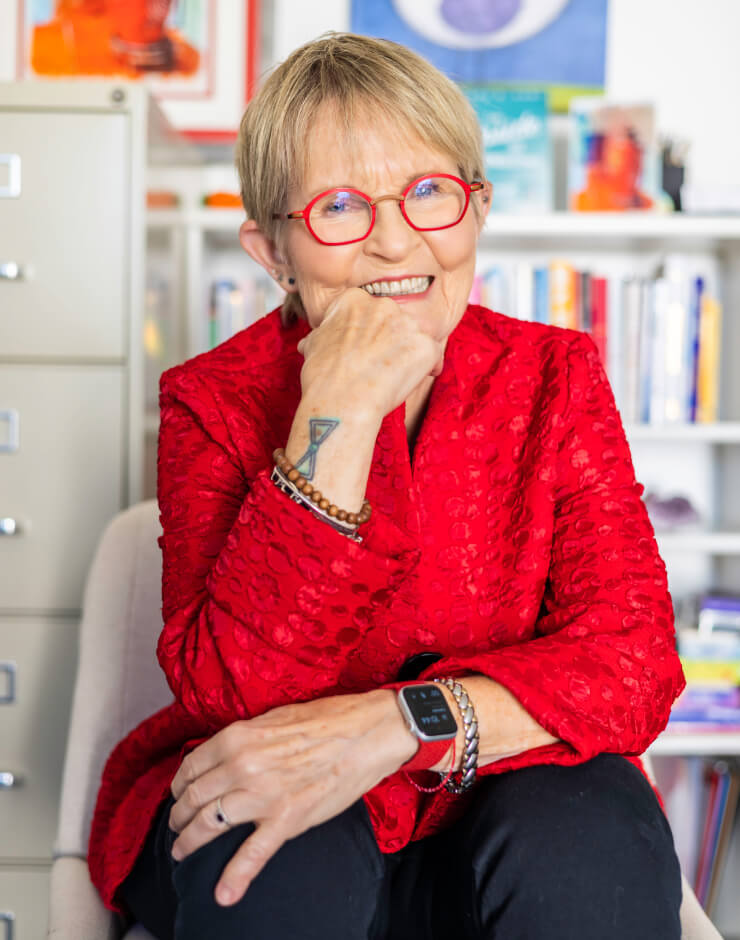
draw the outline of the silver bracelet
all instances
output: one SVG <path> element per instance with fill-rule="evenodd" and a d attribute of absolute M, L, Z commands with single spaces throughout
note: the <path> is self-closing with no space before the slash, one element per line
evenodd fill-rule
<path fill-rule="evenodd" d="M 271 481 L 288 496 L 291 500 L 307 509 L 315 516 L 328 524 L 335 530 L 353 541 L 361 543 L 363 537 L 356 533 L 358 527 L 341 521 L 328 515 L 315 504 L 285 476 L 278 466 L 274 466 L 271 477 Z"/>
<path fill-rule="evenodd" d="M 475 780 L 477 771 L 479 738 L 477 717 L 472 702 L 461 683 L 452 677 L 434 678 L 434 682 L 444 685 L 450 690 L 458 706 L 463 721 L 465 741 L 465 748 L 460 772 L 462 776 L 459 784 L 452 779 L 447 780 L 445 787 L 449 792 L 460 794 L 471 788 Z M 444 778 L 445 774 L 440 773 L 440 777 Z"/>

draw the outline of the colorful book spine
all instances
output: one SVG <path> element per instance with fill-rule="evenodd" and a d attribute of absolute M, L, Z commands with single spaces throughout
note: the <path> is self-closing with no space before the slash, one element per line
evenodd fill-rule
<path fill-rule="evenodd" d="M 685 301 L 685 293 L 682 283 L 675 279 L 669 279 L 669 293 L 665 358 L 665 387 L 664 418 L 667 423 L 681 423 L 687 421 L 687 401 L 686 348 L 688 312 Z"/>
<path fill-rule="evenodd" d="M 550 323 L 555 326 L 571 329 L 579 329 L 579 324 L 577 319 L 575 281 L 575 272 L 573 266 L 564 261 L 554 261 L 549 265 L 550 285 Z"/>
<path fill-rule="evenodd" d="M 699 336 L 699 349 L 697 373 L 697 406 L 696 421 L 703 423 L 718 421 L 719 376 L 722 309 L 715 297 L 704 294 L 701 301 Z"/>
<path fill-rule="evenodd" d="M 590 332 L 598 351 L 603 367 L 608 370 L 608 346 L 607 342 L 608 330 L 607 291 L 607 282 L 606 278 L 595 276 L 591 278 L 591 319 Z"/>
<path fill-rule="evenodd" d="M 644 281 L 640 283 L 639 364 L 638 420 L 643 423 L 649 423 L 651 418 L 650 412 L 652 385 L 652 359 L 651 352 L 654 346 L 654 322 L 651 285 Z"/>
<path fill-rule="evenodd" d="M 641 318 L 643 306 L 642 297 L 642 281 L 638 278 L 630 278 L 624 282 L 622 294 L 623 324 L 623 389 L 622 418 L 625 423 L 635 423 L 639 420 L 640 398 L 640 358 Z"/>
<path fill-rule="evenodd" d="M 549 270 L 545 267 L 535 269 L 534 274 L 534 321 L 546 324 L 550 322 L 550 301 Z"/>
<path fill-rule="evenodd" d="M 534 308 L 535 302 L 534 293 L 535 289 L 533 267 L 529 264 L 521 262 L 516 265 L 514 274 L 515 280 L 515 305 L 517 319 L 529 321 L 534 320 Z"/>
<path fill-rule="evenodd" d="M 696 422 L 698 395 L 698 365 L 699 357 L 701 301 L 705 290 L 705 283 L 703 277 L 696 277 L 692 280 L 687 322 L 687 342 L 686 347 L 687 359 L 686 363 L 688 387 L 687 418 L 692 422 Z"/>
<path fill-rule="evenodd" d="M 592 333 L 592 276 L 590 272 L 586 271 L 582 272 L 576 272 L 576 278 L 578 289 L 579 302 L 578 309 L 578 315 L 579 329 L 588 333 Z"/>

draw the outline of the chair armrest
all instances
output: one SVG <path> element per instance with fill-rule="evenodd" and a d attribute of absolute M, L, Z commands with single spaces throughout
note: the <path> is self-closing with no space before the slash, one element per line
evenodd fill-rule
<path fill-rule="evenodd" d="M 116 916 L 105 907 L 96 889 L 90 880 L 86 859 L 75 857 L 60 857 L 52 864 L 51 877 L 48 940 L 119 940 L 120 934 Z"/>
<path fill-rule="evenodd" d="M 683 897 L 680 910 L 681 932 L 681 940 L 722 940 L 722 937 L 704 911 L 685 877 L 682 874 L 682 885 Z"/>

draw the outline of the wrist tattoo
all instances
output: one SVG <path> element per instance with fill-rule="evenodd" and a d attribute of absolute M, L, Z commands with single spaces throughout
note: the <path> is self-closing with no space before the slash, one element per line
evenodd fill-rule
<path fill-rule="evenodd" d="M 295 469 L 307 480 L 312 480 L 315 472 L 315 466 L 318 448 L 340 423 L 338 419 L 322 418 L 311 418 L 309 422 L 309 445 L 307 450 L 301 458 L 295 463 Z"/>

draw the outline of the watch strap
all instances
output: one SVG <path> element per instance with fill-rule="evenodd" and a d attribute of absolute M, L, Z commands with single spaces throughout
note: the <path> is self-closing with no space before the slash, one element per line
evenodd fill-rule
<path fill-rule="evenodd" d="M 441 760 L 450 748 L 455 738 L 448 738 L 429 741 L 425 741 L 418 738 L 419 746 L 413 757 L 402 766 L 403 771 L 423 770 L 427 770 L 432 767 Z"/>

